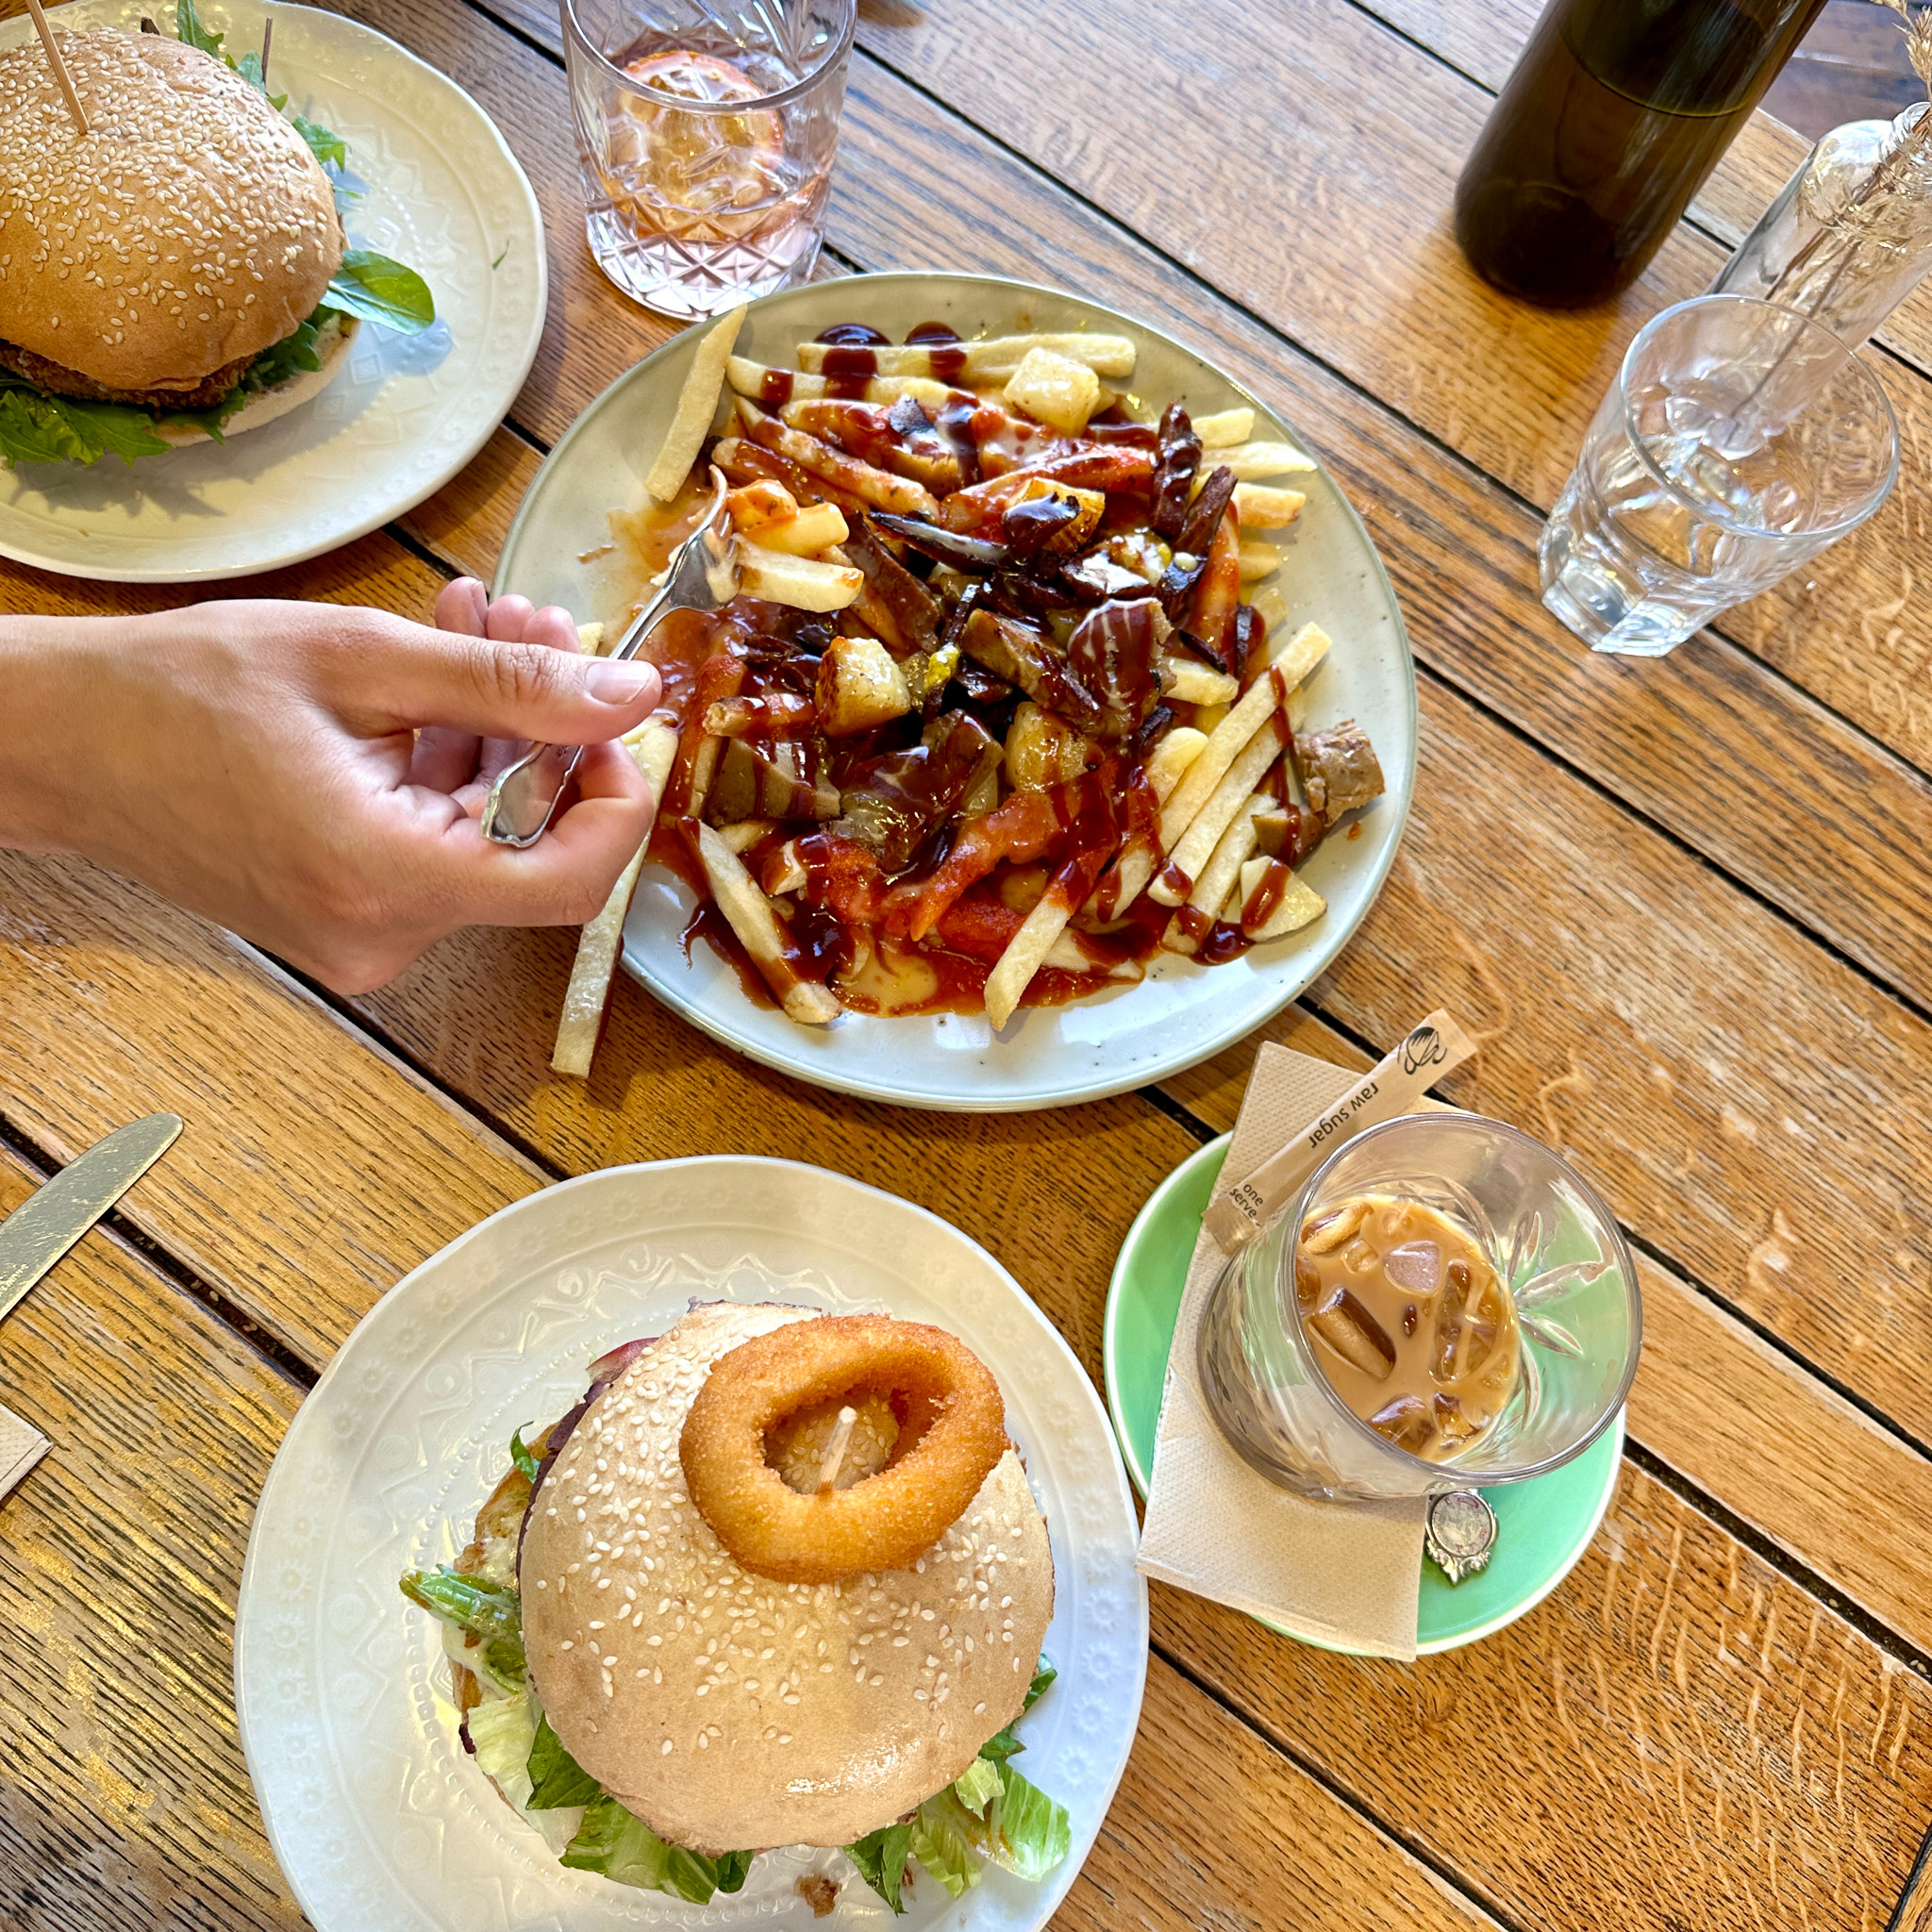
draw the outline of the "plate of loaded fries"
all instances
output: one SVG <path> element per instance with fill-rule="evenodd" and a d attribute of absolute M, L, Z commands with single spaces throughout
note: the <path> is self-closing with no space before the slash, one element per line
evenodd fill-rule
<path fill-rule="evenodd" d="M 615 965 L 705 1031 L 768 1065 L 831 1088 L 904 1105 L 989 1111 L 1069 1104 L 1147 1084 L 1219 1051 L 1263 1023 L 1326 968 L 1365 915 L 1391 865 L 1414 782 L 1414 671 L 1395 597 L 1362 523 L 1304 440 L 1237 381 L 1162 333 L 1079 297 L 987 277 L 898 273 L 797 288 L 682 334 L 610 386 L 555 447 L 508 537 L 495 588 L 574 609 L 592 648 L 615 648 L 682 544 L 704 525 L 728 573 L 706 611 L 672 611 L 639 646 L 664 673 L 665 708 L 632 738 L 660 803 L 648 849 L 581 941 L 555 1063 L 587 1073 Z"/>
<path fill-rule="evenodd" d="M 605 1171 L 541 1191 L 490 1218 L 410 1274 L 358 1324 L 277 1452 L 252 1528 L 236 1624 L 239 1727 L 273 1848 L 317 1932 L 586 1932 L 616 1926 L 741 1924 L 1035 1932 L 1053 1915 L 1094 1842 L 1137 1731 L 1149 1617 L 1131 1500 L 1099 1397 L 1057 1329 L 986 1251 L 925 1211 L 836 1174 L 792 1162 L 717 1157 Z"/>

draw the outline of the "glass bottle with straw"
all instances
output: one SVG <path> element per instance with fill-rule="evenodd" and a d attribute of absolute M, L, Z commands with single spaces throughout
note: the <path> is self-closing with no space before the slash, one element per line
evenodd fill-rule
<path fill-rule="evenodd" d="M 1875 120 L 1847 124 L 1823 137 L 1713 282 L 1710 292 L 1756 297 L 1799 311 L 1827 327 L 1851 350 L 1863 343 L 1932 268 L 1932 107 L 1921 101 L 1890 122 Z M 1913 16 L 1909 0 L 1879 0 L 1904 16 L 1908 58 L 1921 79 L 1932 90 L 1932 10 Z"/>

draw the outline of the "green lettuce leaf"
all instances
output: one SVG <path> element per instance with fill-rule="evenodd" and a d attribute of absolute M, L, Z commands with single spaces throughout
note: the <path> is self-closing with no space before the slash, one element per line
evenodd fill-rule
<path fill-rule="evenodd" d="M 603 1795 L 601 1785 L 580 1769 L 544 1718 L 539 1719 L 526 1757 L 526 1773 L 532 1788 L 526 1809 L 552 1809 L 591 1803 Z"/>
<path fill-rule="evenodd" d="M 262 94 L 278 112 L 284 108 L 289 98 L 287 94 L 275 95 L 269 94 L 260 55 L 250 50 L 237 59 L 229 58 L 228 63 L 232 70 Z"/>
<path fill-rule="evenodd" d="M 1068 1811 L 1008 1766 L 998 1772 L 1004 1786 L 1004 1794 L 988 1817 L 991 1828 L 984 1851 L 996 1863 L 1028 1880 L 1040 1880 L 1065 1860 L 1071 1851 L 1071 1825 Z"/>
<path fill-rule="evenodd" d="M 980 1757 L 1001 1765 L 1026 1746 L 1018 1737 L 1014 1725 L 1009 1724 L 981 1746 Z M 1057 1678 L 1057 1666 L 1041 1656 L 1023 1705 L 1023 1712 L 1029 1710 Z"/>
<path fill-rule="evenodd" d="M 981 1874 L 964 1827 L 977 1822 L 958 1804 L 950 1788 L 920 1807 L 912 1822 L 909 1844 L 913 1857 L 957 1900 L 980 1882 Z"/>
<path fill-rule="evenodd" d="M 985 1817 L 989 1804 L 1003 1795 L 1004 1788 L 999 1765 L 983 1755 L 953 1785 L 952 1791 L 974 1816 Z"/>
<path fill-rule="evenodd" d="M 520 1809 L 529 1805 L 533 1792 L 528 1768 L 541 1714 L 532 1695 L 526 1693 L 513 1697 L 485 1700 L 467 1713 L 466 1725 L 478 1765 Z"/>
<path fill-rule="evenodd" d="M 512 1435 L 510 1446 L 511 1458 L 516 1467 L 533 1486 L 537 1481 L 540 1471 L 539 1458 L 524 1444 L 520 1426 Z"/>
<path fill-rule="evenodd" d="M 297 113 L 290 117 L 291 125 L 308 145 L 319 163 L 343 169 L 347 166 L 347 147 L 342 138 L 328 128 Z M 284 104 L 281 99 L 274 103 L 278 108 Z"/>
<path fill-rule="evenodd" d="M 192 0 L 175 0 L 175 24 L 177 36 L 182 42 L 231 65 L 223 46 L 225 36 L 206 28 L 202 23 Z"/>
<path fill-rule="evenodd" d="M 910 1852 L 915 1824 L 909 1821 L 881 1828 L 843 1848 L 863 1879 L 896 1913 L 903 1913 L 902 1890 L 906 1864 Z"/>
<path fill-rule="evenodd" d="M 404 334 L 419 334 L 435 321 L 434 300 L 426 284 L 414 271 L 380 254 L 365 249 L 349 249 L 327 291 L 325 305 Z"/>
<path fill-rule="evenodd" d="M 1040 1657 L 1023 1705 L 1023 1713 L 1030 1710 L 1043 1693 L 1057 1680 L 1058 1669 L 1043 1654 Z"/>
<path fill-rule="evenodd" d="M 589 1805 L 579 1830 L 560 1857 L 566 1867 L 598 1873 L 618 1883 L 662 1891 L 694 1904 L 705 1905 L 718 1890 L 736 1891 L 742 1884 L 753 1854 L 734 1853 L 714 1860 L 666 1843 L 613 1798 L 604 1796 Z"/>
<path fill-rule="evenodd" d="M 494 1683 L 509 1692 L 523 1690 L 527 1676 L 522 1632 L 520 1599 L 515 1590 L 440 1565 L 437 1570 L 407 1573 L 399 1583 L 406 1597 L 442 1621 L 481 1640 L 478 1661 Z"/>
<path fill-rule="evenodd" d="M 51 395 L 10 376 L 0 374 L 0 456 L 9 461 L 75 461 L 89 465 L 110 454 L 130 464 L 140 457 L 165 452 L 171 446 L 156 433 L 156 419 L 150 412 L 135 408 Z"/>

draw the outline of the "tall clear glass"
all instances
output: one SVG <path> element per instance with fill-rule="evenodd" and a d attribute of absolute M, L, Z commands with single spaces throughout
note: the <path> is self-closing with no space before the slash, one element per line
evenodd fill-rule
<path fill-rule="evenodd" d="M 1279 1218 L 1228 1264 L 1203 1311 L 1197 1357 L 1208 1407 L 1232 1446 L 1266 1478 L 1307 1495 L 1391 1499 L 1508 1482 L 1542 1474 L 1579 1455 L 1609 1423 L 1627 1394 L 1641 1350 L 1641 1308 L 1635 1264 L 1609 1210 L 1587 1181 L 1552 1151 L 1509 1125 L 1475 1115 L 1444 1112 L 1405 1116 L 1368 1130 L 1338 1148 Z M 1419 1202 L 1471 1236 L 1513 1298 L 1521 1342 L 1516 1385 L 1494 1422 L 1457 1457 L 1428 1461 L 1391 1441 L 1347 1407 L 1326 1379 L 1294 1285 L 1297 1244 L 1305 1224 L 1364 1194 Z"/>
<path fill-rule="evenodd" d="M 584 185 L 588 241 L 600 268 L 618 288 L 656 310 L 686 320 L 707 317 L 808 277 L 819 254 L 856 14 L 854 0 L 559 0 L 568 77 Z"/>
<path fill-rule="evenodd" d="M 1540 550 L 1543 603 L 1598 651 L 1645 656 L 1664 655 L 1723 611 L 1761 592 L 1868 519 L 1880 507 L 1897 475 L 1897 432 L 1890 404 L 1876 377 L 1834 333 L 1794 310 L 1740 296 L 1705 294 L 1664 311 L 1640 330 L 1590 427 L 1575 468 L 1545 526 Z"/>

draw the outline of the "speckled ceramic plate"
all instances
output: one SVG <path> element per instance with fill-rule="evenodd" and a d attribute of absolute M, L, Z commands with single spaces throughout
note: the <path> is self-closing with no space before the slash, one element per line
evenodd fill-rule
<path fill-rule="evenodd" d="M 547 275 L 541 213 L 526 177 L 490 119 L 466 92 L 391 41 L 353 21 L 312 8 L 251 0 L 201 0 L 200 17 L 236 51 L 259 48 L 266 21 L 275 22 L 269 79 L 290 107 L 345 138 L 356 198 L 346 217 L 350 239 L 414 266 L 431 286 L 440 320 L 425 335 L 406 339 L 365 325 L 336 379 L 301 409 L 224 444 L 201 443 L 133 463 L 0 465 L 0 555 L 67 575 L 126 582 L 198 582 L 237 577 L 302 560 L 348 542 L 411 508 L 465 467 L 503 419 L 534 360 L 545 313 Z M 173 26 L 173 0 L 77 0 L 52 12 L 57 27 L 138 30 L 142 13 Z M 25 14 L 0 24 L 0 48 L 33 36 Z"/>
<path fill-rule="evenodd" d="M 679 941 L 693 905 L 688 890 L 659 868 L 646 868 L 625 932 L 625 966 L 659 999 L 713 1037 L 778 1070 L 829 1088 L 902 1105 L 969 1110 L 1010 1110 L 1071 1104 L 1151 1083 L 1213 1054 L 1260 1025 L 1327 967 L 1367 913 L 1393 859 L 1413 785 L 1416 715 L 1414 672 L 1395 597 L 1364 526 L 1326 471 L 1295 480 L 1309 501 L 1284 542 L 1288 557 L 1275 577 L 1295 623 L 1319 620 L 1336 645 L 1309 685 L 1315 721 L 1358 720 L 1374 738 L 1389 792 L 1361 818 L 1360 835 L 1324 842 L 1304 871 L 1329 908 L 1304 931 L 1209 971 L 1175 955 L 1162 956 L 1144 981 L 1061 1008 L 1023 1010 L 996 1035 L 983 1014 L 876 1018 L 846 1013 L 827 1028 L 804 1028 L 746 999 L 732 970 L 702 944 L 687 958 Z M 1258 435 L 1286 438 L 1319 457 L 1321 425 L 1304 437 L 1235 379 L 1162 333 L 1091 301 L 1023 284 L 964 275 L 891 274 L 812 284 L 754 304 L 740 340 L 740 352 L 776 366 L 792 366 L 794 346 L 836 321 L 862 320 L 898 339 L 922 321 L 942 319 L 967 337 L 1028 329 L 1090 329 L 1131 335 L 1140 349 L 1132 391 L 1152 407 L 1179 396 L 1198 413 L 1251 404 Z M 670 421 L 697 338 L 688 330 L 626 374 L 592 403 L 553 451 L 523 504 L 503 551 L 496 588 L 571 607 L 581 617 L 623 618 L 636 585 L 613 584 L 580 558 L 607 542 L 609 512 L 642 503 L 642 479 Z"/>
<path fill-rule="evenodd" d="M 782 1161 L 717 1158 L 608 1170 L 541 1191 L 487 1220 L 401 1281 L 357 1327 L 300 1410 L 270 1472 L 251 1534 L 236 1626 L 236 1696 L 242 1744 L 275 1855 L 316 1932 L 575 1932 L 635 1925 L 816 1924 L 795 1884 L 807 1870 L 844 1871 L 841 1854 L 776 1853 L 759 1860 L 743 1891 L 701 1908 L 563 1868 L 475 1767 L 458 1743 L 434 1625 L 398 1593 L 402 1571 L 452 1559 L 501 1470 L 512 1429 L 557 1416 L 582 1393 L 586 1365 L 611 1344 L 667 1326 L 694 1296 L 886 1311 L 943 1325 L 964 1339 L 996 1374 L 1053 1540 L 1058 1594 L 1046 1646 L 1061 1675 L 1023 1724 L 1025 1774 L 1070 1808 L 1073 1856 L 1037 1886 L 993 1870 L 957 1905 L 928 1882 L 898 1921 L 858 1882 L 845 1887 L 831 1928 L 1036 1932 L 1054 1913 L 1096 1837 L 1136 1732 L 1149 1641 L 1145 1587 L 1135 1572 L 1136 1516 L 1104 1408 L 1074 1355 L 1023 1290 L 976 1243 L 924 1210 L 821 1169 Z"/>

